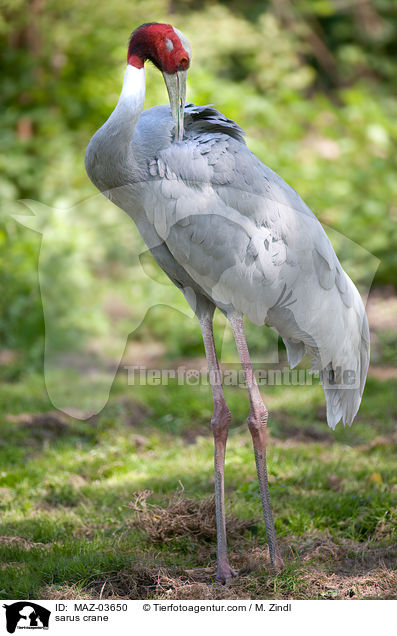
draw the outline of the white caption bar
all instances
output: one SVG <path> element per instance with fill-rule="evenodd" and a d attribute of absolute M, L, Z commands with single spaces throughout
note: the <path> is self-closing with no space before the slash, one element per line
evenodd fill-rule
<path fill-rule="evenodd" d="M 67 600 L 50 601 L 46 600 L 30 601 L 2 601 L 0 608 L 0 634 L 14 633 L 18 636 L 26 636 L 34 630 L 37 636 L 51 634 L 98 635 L 142 633 L 142 630 L 163 636 L 181 636 L 212 633 L 217 629 L 233 629 L 242 634 L 248 629 L 265 629 L 278 636 L 290 635 L 324 636 L 354 632 L 364 636 L 372 636 L 384 627 L 394 625 L 397 608 L 397 601 L 269 601 L 265 600 L 171 601 L 150 600 L 146 601 L 105 601 Z"/>

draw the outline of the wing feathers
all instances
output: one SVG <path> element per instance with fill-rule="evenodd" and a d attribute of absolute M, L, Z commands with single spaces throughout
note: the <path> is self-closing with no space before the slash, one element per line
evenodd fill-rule
<path fill-rule="evenodd" d="M 159 151 L 154 161 L 150 161 L 148 171 L 151 178 L 147 209 L 149 219 L 175 259 L 213 302 L 226 312 L 233 309 L 247 316 L 256 324 L 268 324 L 276 328 L 285 342 L 290 366 L 298 364 L 305 352 L 314 356 L 313 367 L 339 378 L 340 369 L 354 370 L 360 381 L 358 389 L 330 388 L 324 381 L 329 426 L 334 427 L 341 417 L 347 424 L 351 422 L 358 408 L 368 367 L 369 345 L 365 329 L 360 333 L 365 313 L 357 291 L 342 269 L 329 240 L 317 219 L 293 189 L 255 157 L 244 144 L 241 128 L 211 107 L 187 105 L 186 138 L 183 144 L 173 144 Z"/>

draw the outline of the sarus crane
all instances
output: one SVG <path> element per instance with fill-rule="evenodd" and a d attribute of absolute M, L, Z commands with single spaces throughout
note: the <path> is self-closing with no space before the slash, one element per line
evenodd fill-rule
<path fill-rule="evenodd" d="M 224 465 L 226 444 L 231 415 L 225 399 L 213 335 L 213 315 L 216 307 L 224 313 L 232 328 L 249 395 L 250 408 L 247 422 L 252 438 L 270 557 L 274 571 L 283 568 L 283 560 L 276 537 L 270 502 L 266 461 L 266 429 L 268 413 L 261 396 L 252 366 L 244 332 L 243 315 L 257 325 L 267 324 L 276 329 L 284 341 L 291 368 L 298 364 L 304 355 L 312 356 L 312 369 L 319 371 L 326 399 L 328 425 L 333 429 L 340 420 L 350 426 L 359 408 L 369 364 L 369 332 L 364 306 L 357 289 L 342 268 L 321 224 L 299 196 L 281 177 L 266 166 L 247 148 L 241 128 L 210 105 L 201 106 L 185 102 L 187 73 L 191 58 L 191 48 L 185 35 L 169 24 L 147 23 L 136 29 L 129 39 L 126 69 L 120 98 L 112 114 L 90 141 L 85 156 L 86 170 L 94 185 L 132 218 L 157 263 L 182 292 L 198 318 L 202 333 L 215 409 L 211 420 L 215 449 L 215 493 L 217 540 L 217 582 L 225 583 L 236 574 L 228 561 L 224 501 Z M 145 95 L 145 63 L 148 59 L 162 72 L 168 92 L 170 104 L 143 110 Z"/>

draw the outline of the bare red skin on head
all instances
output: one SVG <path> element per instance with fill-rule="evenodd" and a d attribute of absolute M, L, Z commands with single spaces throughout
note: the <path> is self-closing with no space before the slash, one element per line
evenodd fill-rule
<path fill-rule="evenodd" d="M 143 68 L 145 60 L 151 60 L 159 70 L 172 74 L 180 70 L 185 70 L 189 67 L 190 61 L 188 52 L 184 48 L 178 36 L 170 24 L 155 24 L 142 25 L 132 34 L 129 45 L 127 57 L 127 63 L 137 68 Z M 174 48 L 170 51 L 165 44 L 167 38 L 172 42 Z"/>

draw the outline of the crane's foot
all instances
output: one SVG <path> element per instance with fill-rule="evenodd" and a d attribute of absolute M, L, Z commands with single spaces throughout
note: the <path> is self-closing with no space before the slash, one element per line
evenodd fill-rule
<path fill-rule="evenodd" d="M 272 569 L 273 569 L 275 573 L 277 573 L 281 572 L 284 568 L 284 563 L 283 559 L 280 554 L 276 554 L 274 558 L 274 562 L 272 564 Z"/>
<path fill-rule="evenodd" d="M 232 569 L 228 562 L 224 562 L 226 563 L 219 564 L 217 568 L 217 572 L 215 582 L 224 585 L 231 579 L 238 576 L 238 572 L 236 570 Z"/>

